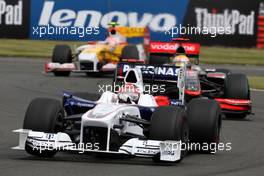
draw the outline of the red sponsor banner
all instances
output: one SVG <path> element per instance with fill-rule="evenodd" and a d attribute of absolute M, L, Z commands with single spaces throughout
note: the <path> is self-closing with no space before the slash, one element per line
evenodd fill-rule
<path fill-rule="evenodd" d="M 177 51 L 176 50 L 180 45 L 180 43 L 170 42 L 151 42 L 149 51 L 152 53 L 169 53 L 173 54 Z M 200 44 L 196 43 L 181 43 L 181 44 L 185 49 L 186 54 L 189 55 L 199 55 L 200 48 Z"/>

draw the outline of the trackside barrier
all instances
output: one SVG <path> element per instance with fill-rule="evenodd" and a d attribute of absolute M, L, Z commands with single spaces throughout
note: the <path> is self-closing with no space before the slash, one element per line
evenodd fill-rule
<path fill-rule="evenodd" d="M 257 48 L 262 49 L 260 48 L 264 48 L 264 15 L 260 15 L 258 18 L 258 26 L 257 41 Z"/>

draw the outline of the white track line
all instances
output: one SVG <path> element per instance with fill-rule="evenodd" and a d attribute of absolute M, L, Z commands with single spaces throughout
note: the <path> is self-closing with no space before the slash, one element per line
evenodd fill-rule
<path fill-rule="evenodd" d="M 250 89 L 251 91 L 264 92 L 264 90 L 260 89 L 256 89 L 252 88 Z"/>

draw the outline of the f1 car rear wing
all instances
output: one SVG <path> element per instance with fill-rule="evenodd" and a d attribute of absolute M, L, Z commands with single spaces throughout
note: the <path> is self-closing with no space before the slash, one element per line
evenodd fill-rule
<path fill-rule="evenodd" d="M 134 27 L 122 26 L 118 26 L 114 28 L 116 29 L 122 36 L 129 38 L 133 38 L 142 37 L 144 39 L 144 43 L 145 45 L 149 45 L 150 41 L 150 33 L 148 28 L 146 27 Z M 114 27 L 110 27 L 109 29 L 108 27 L 108 31 L 110 31 Z"/>
<path fill-rule="evenodd" d="M 146 82 L 147 80 L 157 82 L 172 82 L 177 83 L 178 81 L 178 77 L 180 74 L 181 67 L 180 69 L 180 67 L 164 65 L 160 66 L 154 65 L 149 65 L 138 63 L 134 64 L 132 63 L 120 62 L 122 63 L 118 63 L 116 73 L 117 78 L 119 79 L 123 79 L 130 68 L 136 68 L 140 70 L 141 70 L 143 81 Z"/>
<path fill-rule="evenodd" d="M 186 52 L 187 57 L 194 57 L 198 58 L 199 56 L 200 48 L 200 44 L 196 43 L 184 42 L 174 41 L 176 42 L 150 42 L 149 52 L 152 53 L 165 53 L 173 55 L 175 54 L 178 47 L 181 46 L 185 49 L 185 54 Z"/>
<path fill-rule="evenodd" d="M 178 87 L 179 93 L 179 98 L 182 102 L 184 105 L 184 98 L 185 82 L 186 66 L 182 67 L 178 67 L 169 65 L 159 65 L 161 66 L 155 65 L 149 65 L 137 63 L 136 64 L 123 62 L 121 62 L 117 64 L 116 72 L 115 73 L 114 82 L 121 81 L 123 81 L 127 72 L 132 68 L 136 68 L 136 69 L 140 70 L 140 74 L 142 74 L 141 78 L 143 79 L 143 83 L 153 83 L 151 84 L 158 83 L 162 83 L 166 84 L 167 83 L 171 83 L 175 84 L 175 89 L 177 89 Z"/>
<path fill-rule="evenodd" d="M 121 26 L 119 27 L 115 27 L 116 30 L 122 35 L 129 38 L 136 37 L 144 37 L 149 34 L 149 31 L 147 27 L 133 27 Z"/>

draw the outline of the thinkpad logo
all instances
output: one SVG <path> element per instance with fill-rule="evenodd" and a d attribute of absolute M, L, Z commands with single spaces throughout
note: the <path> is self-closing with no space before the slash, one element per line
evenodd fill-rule
<path fill-rule="evenodd" d="M 23 5 L 22 0 L 19 0 L 17 4 L 8 4 L 9 1 L 1 0 L 0 3 L 0 24 L 11 25 L 22 25 L 22 17 Z"/>
<path fill-rule="evenodd" d="M 255 22 L 254 19 L 255 13 L 256 12 L 252 11 L 248 14 L 241 14 L 239 10 L 233 9 L 232 10 L 226 9 L 221 13 L 218 13 L 216 9 L 214 9 L 212 13 L 209 12 L 207 8 L 195 8 L 196 17 L 197 27 L 203 28 L 204 27 L 217 27 L 215 28 L 223 27 L 226 29 L 231 28 L 231 33 L 229 34 L 233 34 L 237 33 L 243 35 L 254 35 L 254 26 Z M 229 30 L 225 32 L 229 33 Z"/>

